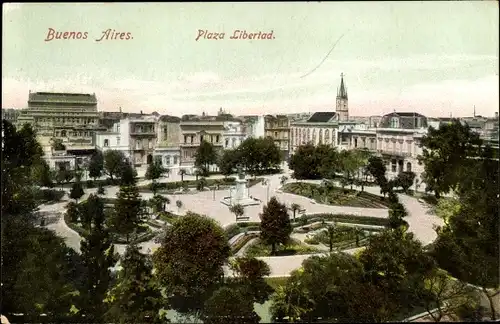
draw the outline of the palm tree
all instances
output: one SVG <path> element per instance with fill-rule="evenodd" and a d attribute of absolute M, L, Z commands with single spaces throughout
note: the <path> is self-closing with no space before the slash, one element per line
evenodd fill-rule
<path fill-rule="evenodd" d="M 288 180 L 288 177 L 284 175 L 280 178 L 280 182 L 281 186 L 284 186 L 285 185 L 287 180 Z"/>
<path fill-rule="evenodd" d="M 295 222 L 296 214 L 297 211 L 300 211 L 301 207 L 300 205 L 296 203 L 292 203 L 290 207 L 290 209 L 293 213 L 293 222 Z"/>
<path fill-rule="evenodd" d="M 327 231 L 329 239 L 329 251 L 332 252 L 333 248 L 333 239 L 335 232 L 335 226 L 329 225 L 327 227 Z"/>
<path fill-rule="evenodd" d="M 177 200 L 176 203 L 177 209 L 178 207 L 178 212 L 180 212 L 181 207 L 182 209 L 183 204 L 181 200 Z"/>
<path fill-rule="evenodd" d="M 185 177 L 183 176 L 187 174 L 185 173 L 187 173 L 185 169 L 180 169 L 179 171 L 179 175 L 181 175 L 181 182 L 185 181 L 184 180 L 183 178 Z"/>
<path fill-rule="evenodd" d="M 207 182 L 206 178 L 202 177 L 198 180 L 197 181 L 197 190 L 199 191 L 203 191 L 207 184 Z"/>
<path fill-rule="evenodd" d="M 240 204 L 237 204 L 230 206 L 229 209 L 231 213 L 235 214 L 236 218 L 236 220 L 244 215 L 244 207 Z"/>

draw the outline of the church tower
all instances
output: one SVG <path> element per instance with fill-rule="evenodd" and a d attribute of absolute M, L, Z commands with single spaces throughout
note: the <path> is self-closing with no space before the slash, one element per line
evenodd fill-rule
<path fill-rule="evenodd" d="M 346 87 L 345 87 L 343 78 L 344 74 L 342 72 L 341 76 L 341 80 L 340 89 L 339 87 L 337 91 L 336 104 L 336 112 L 338 116 L 338 120 L 341 121 L 346 121 L 349 119 L 348 106 L 348 97 Z"/>

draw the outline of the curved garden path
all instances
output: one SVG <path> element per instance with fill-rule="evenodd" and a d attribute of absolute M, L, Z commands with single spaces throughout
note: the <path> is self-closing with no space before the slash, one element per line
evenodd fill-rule
<path fill-rule="evenodd" d="M 377 217 L 388 217 L 388 209 L 350 207 L 344 206 L 332 206 L 315 203 L 307 198 L 296 195 L 280 192 L 280 180 L 283 174 L 263 177 L 269 180 L 267 185 L 257 184 L 249 189 L 251 195 L 261 200 L 263 204 L 245 207 L 245 215 L 249 217 L 251 221 L 259 221 L 259 214 L 262 210 L 262 206 L 270 197 L 275 196 L 281 201 L 289 205 L 296 203 L 300 204 L 308 214 L 315 213 L 333 213 L 359 215 Z M 209 191 L 193 194 L 167 195 L 171 201 L 171 209 L 182 214 L 188 209 L 194 212 L 206 215 L 216 220 L 223 226 L 234 223 L 235 217 L 230 211 L 228 207 L 220 203 L 221 199 L 229 195 L 227 190 L 214 191 Z M 428 209 L 414 197 L 399 194 L 400 201 L 405 205 L 408 211 L 408 215 L 405 219 L 409 224 L 409 230 L 425 245 L 431 243 L 437 236 L 433 226 L 444 224 L 442 220 L 436 216 L 428 213 Z M 297 255 L 291 256 L 263 257 L 259 258 L 270 264 L 271 276 L 287 276 L 291 271 L 300 267 L 303 260 L 312 255 Z M 58 235 L 65 238 L 68 245 L 77 251 L 80 251 L 80 238 L 78 234 L 67 226 L 62 216 L 56 222 L 47 226 L 47 228 L 54 230 Z M 59 203 L 39 206 L 41 211 L 60 213 L 64 212 L 67 201 L 67 196 L 64 201 Z M 159 246 L 152 241 L 139 244 L 144 252 L 152 252 Z M 106 197 L 114 198 L 119 190 L 118 186 L 108 186 L 106 190 Z M 160 182 L 168 182 L 179 181 L 180 177 L 174 174 L 169 178 L 163 178 Z M 375 194 L 380 195 L 379 187 L 365 187 L 366 191 Z M 176 200 L 183 201 L 183 207 L 178 211 L 174 204 Z M 97 188 L 87 189 L 83 200 L 87 198 L 89 194 L 95 193 Z M 120 254 L 124 251 L 126 245 L 116 244 L 116 249 Z M 152 193 L 140 193 L 145 199 L 150 198 Z M 137 185 L 143 185 L 150 182 L 145 180 L 140 180 Z M 195 177 L 185 176 L 185 180 L 191 180 Z M 346 251 L 352 253 L 360 248 Z M 221 176 L 215 176 L 210 179 L 221 178 Z M 306 181 L 311 182 L 320 183 L 320 181 Z M 289 171 L 285 174 L 290 178 Z"/>

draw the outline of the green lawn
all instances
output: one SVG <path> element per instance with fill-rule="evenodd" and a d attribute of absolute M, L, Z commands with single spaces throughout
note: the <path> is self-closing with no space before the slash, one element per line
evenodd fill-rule
<path fill-rule="evenodd" d="M 295 240 L 290 240 L 289 244 L 283 245 L 278 245 L 276 248 L 276 252 L 275 256 L 297 255 L 304 254 L 309 254 L 319 252 L 321 251 L 316 248 L 312 247 L 306 245 L 299 241 Z M 261 243 L 263 241 L 257 240 L 254 244 L 250 245 L 246 251 L 246 257 L 254 257 L 271 256 L 271 246 Z"/>
<path fill-rule="evenodd" d="M 388 208 L 388 201 L 379 196 L 367 192 L 340 188 L 333 186 L 328 189 L 318 184 L 299 182 L 294 183 L 290 183 L 283 186 L 283 191 L 285 192 L 303 196 L 314 200 L 319 203 L 332 205 L 345 206 L 371 208 Z"/>

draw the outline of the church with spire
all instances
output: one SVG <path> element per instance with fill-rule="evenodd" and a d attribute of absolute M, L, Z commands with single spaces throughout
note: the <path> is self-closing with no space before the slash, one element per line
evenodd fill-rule
<path fill-rule="evenodd" d="M 343 77 L 344 75 L 342 72 L 341 77 L 340 87 L 337 89 L 336 106 L 336 110 L 338 121 L 348 121 L 349 119 L 348 100 L 347 89 L 344 83 Z"/>

